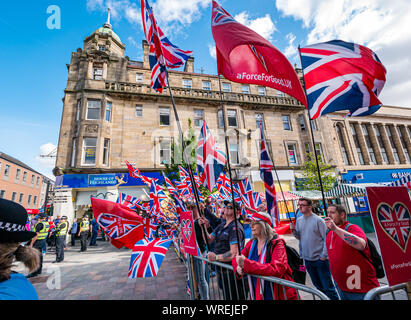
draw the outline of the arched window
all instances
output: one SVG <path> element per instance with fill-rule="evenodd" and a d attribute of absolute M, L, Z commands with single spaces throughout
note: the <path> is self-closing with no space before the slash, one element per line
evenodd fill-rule
<path fill-rule="evenodd" d="M 342 125 L 340 123 L 336 125 L 336 129 L 340 145 L 340 147 L 344 162 L 346 165 L 350 165 L 349 159 L 348 156 L 347 149 L 344 138 L 342 129 Z"/>

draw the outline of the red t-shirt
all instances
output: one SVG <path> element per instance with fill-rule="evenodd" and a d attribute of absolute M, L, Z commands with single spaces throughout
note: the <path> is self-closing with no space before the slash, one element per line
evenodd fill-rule
<path fill-rule="evenodd" d="M 326 244 L 328 253 L 330 269 L 333 277 L 339 288 L 343 291 L 358 293 L 365 293 L 374 288 L 379 286 L 375 270 L 371 262 L 370 248 L 367 245 L 363 252 L 368 258 L 367 260 L 360 251 L 352 247 L 332 231 L 329 231 L 326 238 Z M 353 224 L 348 227 L 348 232 L 353 234 L 367 241 L 366 235 L 359 226 Z M 346 223 L 339 227 L 345 230 Z"/>

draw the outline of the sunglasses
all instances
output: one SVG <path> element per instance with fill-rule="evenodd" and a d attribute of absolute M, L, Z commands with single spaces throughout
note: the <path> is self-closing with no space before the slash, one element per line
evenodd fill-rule
<path fill-rule="evenodd" d="M 233 209 L 233 207 L 231 206 L 226 206 L 227 209 Z"/>

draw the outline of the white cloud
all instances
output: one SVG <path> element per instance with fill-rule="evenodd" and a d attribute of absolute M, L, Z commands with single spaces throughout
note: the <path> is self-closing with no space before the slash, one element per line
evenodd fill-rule
<path fill-rule="evenodd" d="M 216 59 L 216 48 L 215 44 L 208 44 L 209 53 L 212 58 Z"/>
<path fill-rule="evenodd" d="M 50 142 L 47 143 L 42 145 L 41 145 L 39 149 L 40 149 L 40 153 L 36 158 L 37 163 L 43 168 L 52 170 L 55 166 L 56 158 L 55 158 L 57 151 L 57 146 Z"/>
<path fill-rule="evenodd" d="M 408 0 L 396 0 L 388 2 L 384 0 L 295 0 L 291 1 L 281 0 L 276 0 L 276 8 L 285 16 L 290 16 L 297 20 L 302 21 L 303 26 L 308 29 L 307 44 L 339 39 L 364 45 L 370 48 L 377 54 L 387 70 L 387 81 L 379 98 L 384 104 L 411 107 L 411 98 L 407 93 L 411 91 L 411 76 L 406 70 L 411 70 L 411 60 L 408 55 L 411 50 L 411 29 L 409 23 L 411 19 L 411 7 Z"/>
<path fill-rule="evenodd" d="M 296 36 L 292 33 L 288 33 L 286 36 L 286 40 L 288 41 L 288 45 L 286 48 L 284 53 L 287 58 L 291 60 L 295 60 L 296 56 L 298 55 L 298 51 L 296 46 L 294 44 L 295 39 L 296 41 Z"/>
<path fill-rule="evenodd" d="M 272 34 L 277 30 L 269 14 L 267 14 L 263 17 L 258 18 L 254 19 L 251 19 L 248 12 L 244 11 L 234 16 L 235 20 L 251 29 L 256 32 L 269 41 L 272 41 Z"/>

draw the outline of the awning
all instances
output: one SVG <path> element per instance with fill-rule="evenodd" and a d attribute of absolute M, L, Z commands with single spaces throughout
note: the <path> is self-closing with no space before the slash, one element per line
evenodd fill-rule
<path fill-rule="evenodd" d="M 391 183 L 390 186 L 404 186 L 410 189 L 411 189 L 411 175 L 408 175 L 404 177 Z"/>
<path fill-rule="evenodd" d="M 329 191 L 325 193 L 325 197 L 328 198 L 352 197 L 357 196 L 362 196 L 366 195 L 366 187 L 370 187 L 377 186 L 381 187 L 382 185 L 381 184 L 373 183 L 364 183 L 362 184 L 339 184 Z"/>
<path fill-rule="evenodd" d="M 277 190 L 276 193 L 277 201 L 295 201 L 301 198 L 301 197 L 286 191 L 282 192 Z M 284 194 L 284 198 L 283 196 Z"/>
<path fill-rule="evenodd" d="M 306 198 L 312 200 L 322 200 L 322 195 L 321 191 L 313 190 L 303 190 L 299 191 L 290 191 L 288 192 L 300 198 Z"/>

